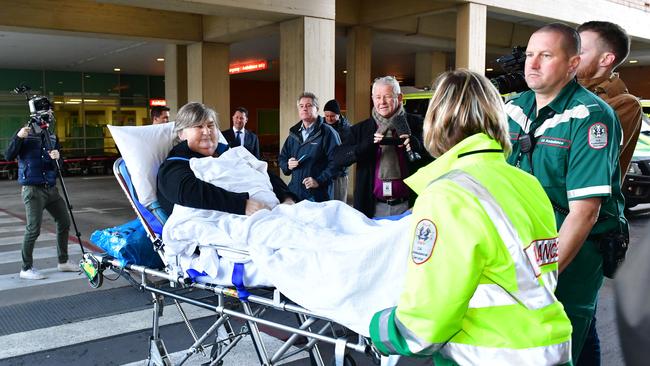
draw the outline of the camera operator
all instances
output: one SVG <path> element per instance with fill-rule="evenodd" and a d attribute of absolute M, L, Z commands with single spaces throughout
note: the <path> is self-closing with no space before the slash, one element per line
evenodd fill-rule
<path fill-rule="evenodd" d="M 57 137 L 44 132 L 34 133 L 34 127 L 27 126 L 20 129 L 12 139 L 6 151 L 6 160 L 11 161 L 17 158 L 19 170 L 18 181 L 22 186 L 22 197 L 25 205 L 27 222 L 22 247 L 22 267 L 19 278 L 33 280 L 37 280 L 47 278 L 33 267 L 33 251 L 35 242 L 40 233 L 43 210 L 47 210 L 55 220 L 57 236 L 58 270 L 64 272 L 73 272 L 78 271 L 78 267 L 68 261 L 68 239 L 70 224 L 70 220 L 66 205 L 56 186 L 56 178 L 57 174 L 55 160 L 60 158 L 59 150 L 60 146 Z M 48 146 L 52 147 L 51 151 L 46 151 Z M 50 137 L 49 143 L 45 140 Z"/>
<path fill-rule="evenodd" d="M 615 113 L 605 102 L 579 85 L 575 78 L 580 60 L 580 37 L 574 29 L 564 24 L 554 23 L 542 27 L 531 36 L 526 50 L 525 79 L 531 90 L 521 94 L 506 105 L 513 149 L 508 161 L 535 176 L 544 188 L 554 208 L 559 234 L 558 254 L 560 276 L 555 294 L 563 304 L 573 326 L 572 343 L 572 355 L 574 363 L 579 362 L 579 356 L 594 314 L 599 290 L 603 282 L 603 260 L 599 248 L 606 234 L 626 229 L 627 223 L 623 215 L 623 197 L 621 193 L 618 157 L 621 138 L 621 126 Z"/>
<path fill-rule="evenodd" d="M 406 113 L 403 107 L 401 90 L 398 82 L 393 76 L 385 76 L 376 79 L 372 86 L 372 97 L 373 107 L 370 118 L 351 126 L 352 139 L 347 144 L 339 146 L 335 153 L 335 162 L 340 166 L 348 166 L 356 162 L 357 168 L 355 180 L 354 207 L 369 217 L 391 216 L 401 214 L 414 204 L 416 195 L 402 180 L 432 161 L 422 144 L 422 128 L 423 120 L 419 116 Z"/>

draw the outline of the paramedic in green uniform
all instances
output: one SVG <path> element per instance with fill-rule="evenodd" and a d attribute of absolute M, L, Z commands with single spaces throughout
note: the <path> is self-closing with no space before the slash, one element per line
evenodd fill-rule
<path fill-rule="evenodd" d="M 603 282 L 602 259 L 598 249 L 598 237 L 604 233 L 627 228 L 627 223 L 622 215 L 623 209 L 618 158 L 622 132 L 620 124 L 614 112 L 605 102 L 579 85 L 574 78 L 579 64 L 580 37 L 575 30 L 563 24 L 554 23 L 540 28 L 531 36 L 526 51 L 525 74 L 526 81 L 531 90 L 523 93 L 506 105 L 511 139 L 513 149 L 508 161 L 537 177 L 553 204 L 559 232 L 559 280 L 555 295 L 563 304 L 573 326 L 572 343 L 573 362 L 577 362 L 591 321 L 594 314 L 599 290 Z"/>

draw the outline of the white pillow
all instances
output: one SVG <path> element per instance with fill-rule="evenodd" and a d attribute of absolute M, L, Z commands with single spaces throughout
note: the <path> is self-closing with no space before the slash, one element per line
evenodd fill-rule
<path fill-rule="evenodd" d="M 160 124 L 140 126 L 117 126 L 107 125 L 129 171 L 133 185 L 139 200 L 145 207 L 157 200 L 156 195 L 157 187 L 156 183 L 158 170 L 162 162 L 168 155 L 173 146 L 174 134 L 174 122 Z"/>
<path fill-rule="evenodd" d="M 146 207 L 157 200 L 156 194 L 157 190 L 157 175 L 159 167 L 167 157 L 173 146 L 173 142 L 176 136 L 174 132 L 174 122 L 153 125 L 137 126 L 117 126 L 107 125 L 126 165 L 140 202 Z M 219 130 L 219 143 L 228 144 L 225 138 Z"/>

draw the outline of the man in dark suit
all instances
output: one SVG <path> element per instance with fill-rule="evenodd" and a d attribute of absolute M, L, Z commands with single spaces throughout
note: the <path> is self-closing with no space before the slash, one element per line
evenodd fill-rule
<path fill-rule="evenodd" d="M 260 159 L 260 155 L 259 140 L 256 134 L 251 131 L 243 129 L 248 121 L 248 110 L 243 107 L 237 107 L 232 117 L 233 128 L 223 131 L 222 132 L 228 143 L 229 147 L 244 146 L 253 155 L 258 159 Z"/>

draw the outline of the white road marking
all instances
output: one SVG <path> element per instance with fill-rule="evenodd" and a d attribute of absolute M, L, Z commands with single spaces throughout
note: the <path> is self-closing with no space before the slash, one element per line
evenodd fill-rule
<path fill-rule="evenodd" d="M 0 237 L 0 246 L 10 245 L 17 244 L 21 244 L 24 238 L 24 234 L 19 236 Z M 41 242 L 56 240 L 56 234 L 50 233 L 41 233 L 37 239 L 35 243 L 43 243 Z M 24 227 L 22 230 L 24 231 Z"/>
<path fill-rule="evenodd" d="M 50 258 L 58 258 L 56 247 L 52 247 L 38 248 L 38 247 L 34 249 L 33 256 L 34 260 Z M 18 263 L 22 262 L 22 254 L 20 250 L 11 251 L 1 252 L 0 259 L 0 264 L 12 263 L 16 262 Z M 80 254 L 81 252 L 78 244 L 74 243 L 69 243 L 68 248 L 68 253 L 71 255 L 76 254 Z M 36 267 L 38 264 L 36 262 Z"/>

